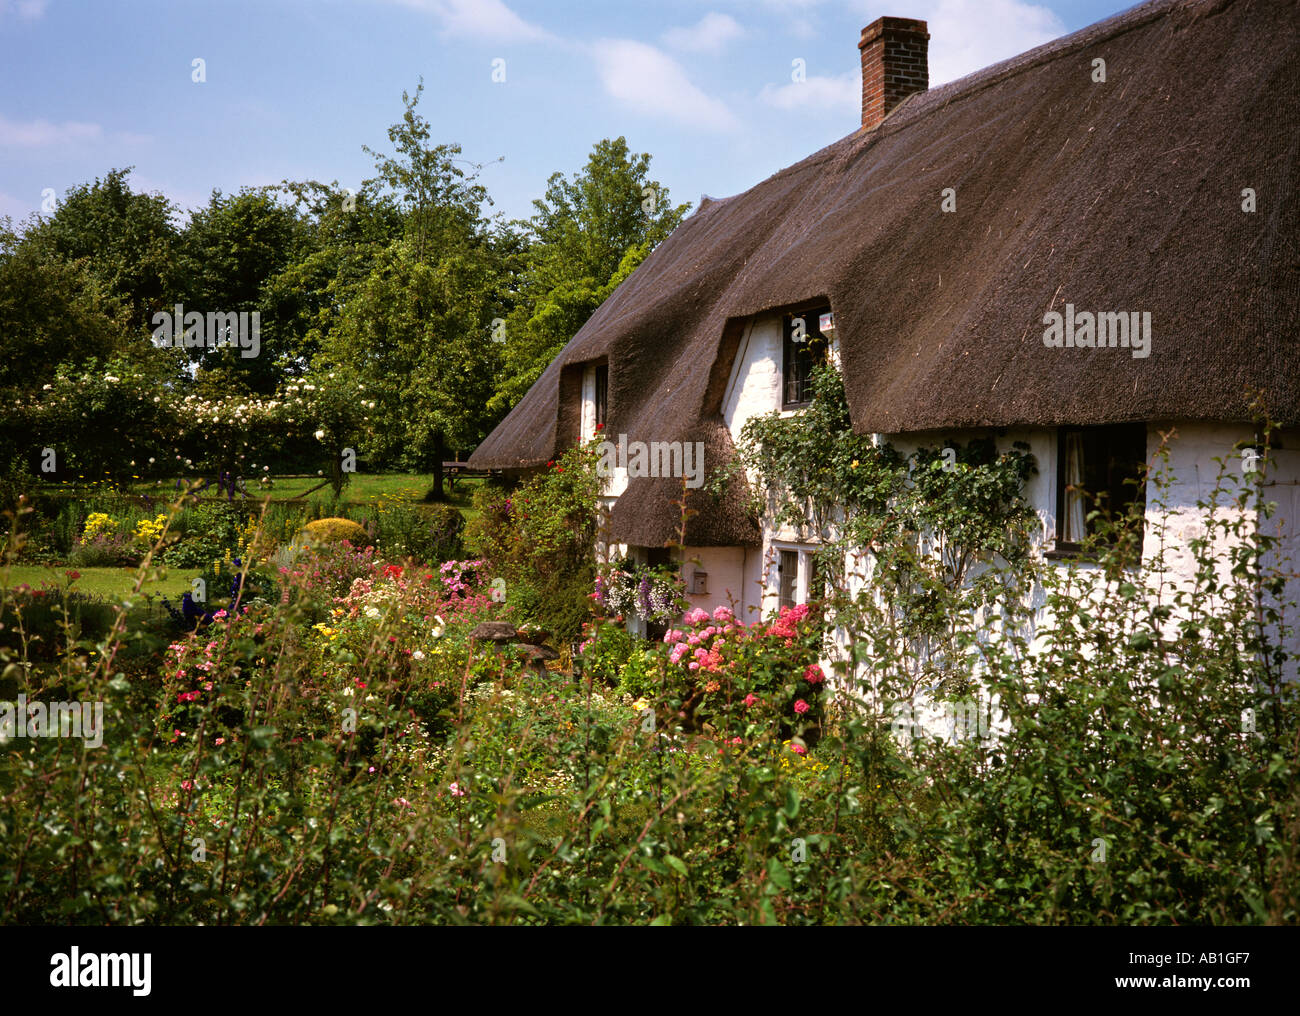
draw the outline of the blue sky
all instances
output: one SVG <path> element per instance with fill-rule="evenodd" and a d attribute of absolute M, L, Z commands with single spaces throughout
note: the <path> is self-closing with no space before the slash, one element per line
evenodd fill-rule
<path fill-rule="evenodd" d="M 426 81 L 420 108 L 439 141 L 460 143 L 466 159 L 484 165 L 480 179 L 507 218 L 528 216 L 550 173 L 577 171 L 598 139 L 624 135 L 632 149 L 653 154 L 652 174 L 669 188 L 674 203 L 734 194 L 855 129 L 859 118 L 859 32 L 882 13 L 929 21 L 931 85 L 949 81 L 1132 6 L 1129 0 L 727 0 L 581 3 L 509 0 L 0 0 L 0 214 L 20 220 L 41 207 L 42 195 L 102 176 L 111 168 L 132 165 L 135 188 L 162 192 L 187 209 L 205 203 L 211 191 L 308 178 L 354 186 L 374 170 L 361 145 L 388 151 L 386 127 L 401 116 L 401 92 Z M 806 62 L 806 82 L 791 81 L 795 59 Z M 194 59 L 204 60 L 204 82 L 194 82 Z M 504 81 L 492 81 L 496 60 L 504 61 Z"/>

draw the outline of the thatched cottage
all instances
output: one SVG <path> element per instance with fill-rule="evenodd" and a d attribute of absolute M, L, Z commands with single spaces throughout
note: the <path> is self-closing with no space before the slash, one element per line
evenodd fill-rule
<path fill-rule="evenodd" d="M 902 448 L 983 434 L 1030 444 L 1039 470 L 1026 493 L 1042 521 L 1044 554 L 1060 553 L 1081 537 L 1082 513 L 1069 501 L 1071 484 L 1106 484 L 1155 449 L 1160 431 L 1174 426 L 1172 501 L 1160 508 L 1166 523 L 1192 507 L 1226 456 L 1253 437 L 1250 394 L 1260 392 L 1283 429 L 1266 474 L 1288 553 L 1300 555 L 1300 197 L 1300 12 L 1294 0 L 1155 0 L 955 82 L 927 90 L 925 22 L 883 17 L 862 32 L 863 121 L 851 134 L 739 195 L 700 206 L 598 310 L 472 457 L 473 466 L 524 471 L 541 466 L 597 427 L 631 442 L 701 444 L 708 473 L 728 461 L 745 420 L 775 410 L 797 413 L 807 398 L 808 345 L 794 342 L 794 328 L 826 325 L 845 380 L 853 428 Z M 681 558 L 696 607 L 735 602 L 751 612 L 809 596 L 809 549 L 745 514 L 738 498 L 713 499 L 699 490 Z M 681 478 L 630 475 L 622 468 L 609 483 L 611 535 L 633 555 L 653 557 L 678 536 Z"/>

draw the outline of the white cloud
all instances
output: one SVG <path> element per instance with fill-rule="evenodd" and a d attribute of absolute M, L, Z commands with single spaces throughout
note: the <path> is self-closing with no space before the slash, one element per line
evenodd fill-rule
<path fill-rule="evenodd" d="M 627 39 L 601 39 L 594 44 L 593 52 L 598 72 L 607 94 L 643 114 L 667 118 L 692 126 L 721 130 L 734 130 L 739 123 L 725 103 L 706 94 L 690 81 L 682 67 L 668 55 L 651 45 Z"/>
<path fill-rule="evenodd" d="M 43 16 L 48 5 L 48 0 L 0 0 L 0 19 L 12 14 L 23 20 L 30 21 L 35 20 Z"/>
<path fill-rule="evenodd" d="M 10 120 L 0 114 L 0 145 L 25 148 L 40 148 L 76 142 L 101 140 L 104 135 L 102 127 L 94 123 L 68 121 L 58 124 L 42 119 L 22 122 Z"/>
<path fill-rule="evenodd" d="M 842 113 L 852 116 L 859 110 L 861 99 L 860 72 L 851 72 L 843 75 L 832 77 L 810 76 L 800 82 L 793 81 L 781 86 L 765 85 L 759 95 L 760 100 L 774 107 L 786 110 L 801 109 Z"/>
<path fill-rule="evenodd" d="M 1066 27 L 1059 17 L 1047 7 L 1018 0 L 924 0 L 907 15 L 927 21 L 929 34 L 929 78 L 931 87 L 951 81 L 1018 54 L 1066 34 Z"/>
<path fill-rule="evenodd" d="M 662 35 L 663 40 L 669 47 L 690 52 L 705 53 L 718 53 L 730 42 L 744 35 L 744 30 L 736 20 L 729 15 L 710 11 L 695 26 L 671 28 Z"/>
<path fill-rule="evenodd" d="M 554 38 L 549 32 L 523 19 L 500 0 L 395 0 L 405 6 L 434 14 L 441 21 L 443 34 L 447 36 L 478 38 L 501 42 L 545 41 Z"/>

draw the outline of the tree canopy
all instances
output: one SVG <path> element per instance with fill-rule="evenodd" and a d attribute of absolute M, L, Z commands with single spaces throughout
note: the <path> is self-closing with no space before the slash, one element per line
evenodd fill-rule
<path fill-rule="evenodd" d="M 326 431 L 329 443 L 350 442 L 371 467 L 434 471 L 440 477 L 431 496 L 440 497 L 442 459 L 471 450 L 523 395 L 571 336 L 683 218 L 689 206 L 671 204 L 667 188 L 650 176 L 651 155 L 631 152 L 624 137 L 598 141 L 579 172 L 551 175 L 530 219 L 509 221 L 494 213 L 477 165 L 455 143 L 437 140 L 419 109 L 423 81 L 412 94 L 404 92 L 402 117 L 387 128 L 389 151 L 362 149 L 374 159 L 375 175 L 354 188 L 312 180 L 221 193 L 185 217 L 165 195 L 132 189 L 129 166 L 68 190 L 51 215 L 33 217 L 21 226 L 0 219 L 0 332 L 9 353 L 0 364 L 0 394 L 15 404 L 34 404 L 36 417 L 9 420 L 0 434 L 0 459 L 27 458 L 41 443 L 76 441 L 81 412 L 69 387 L 93 377 L 106 394 L 96 412 L 111 420 L 119 377 L 131 377 L 131 405 L 171 407 L 163 416 L 132 410 L 139 428 L 186 429 L 186 434 L 134 434 L 122 444 L 121 469 L 163 468 L 203 445 L 204 430 L 226 410 L 185 419 L 186 406 L 228 406 L 237 425 L 240 405 L 302 405 L 292 427 Z M 256 357 L 210 341 L 162 350 L 154 340 L 155 315 L 185 313 L 256 316 L 261 329 Z M 336 422 L 316 427 L 306 419 L 322 399 L 302 400 L 305 392 L 365 391 L 365 411 L 326 413 Z M 237 468 L 249 440 L 210 440 L 228 467 Z M 151 442 L 168 445 L 166 456 L 144 456 Z M 94 454 L 97 469 L 111 453 L 111 441 Z M 38 411 L 57 394 L 59 411 Z M 36 420 L 61 434 L 32 432 Z"/>

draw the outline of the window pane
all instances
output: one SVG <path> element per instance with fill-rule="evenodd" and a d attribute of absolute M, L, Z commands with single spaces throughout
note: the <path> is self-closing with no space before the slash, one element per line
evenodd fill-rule
<path fill-rule="evenodd" d="M 810 378 L 812 366 L 824 360 L 827 342 L 819 329 L 820 314 L 829 312 L 829 306 L 795 313 L 784 317 L 783 336 L 783 407 L 805 404 L 811 400 Z"/>
<path fill-rule="evenodd" d="M 779 557 L 778 571 L 779 575 L 779 606 L 784 607 L 794 607 L 797 588 L 798 568 L 798 555 L 796 551 L 781 550 Z"/>
<path fill-rule="evenodd" d="M 1145 464 L 1146 432 L 1144 423 L 1111 426 L 1065 429 L 1061 432 L 1059 473 L 1060 511 L 1058 538 L 1063 543 L 1081 544 L 1086 536 L 1104 531 L 1107 514 L 1115 522 L 1121 521 L 1135 504 L 1139 506 L 1139 516 L 1144 506 L 1144 493 L 1137 484 Z M 1089 522 L 1086 517 L 1094 511 L 1102 514 Z"/>
<path fill-rule="evenodd" d="M 1085 533 L 1085 520 L 1087 514 L 1084 497 L 1084 442 L 1082 433 L 1067 434 L 1064 444 L 1064 501 L 1062 507 L 1061 539 L 1066 542 L 1078 543 L 1083 540 Z"/>

